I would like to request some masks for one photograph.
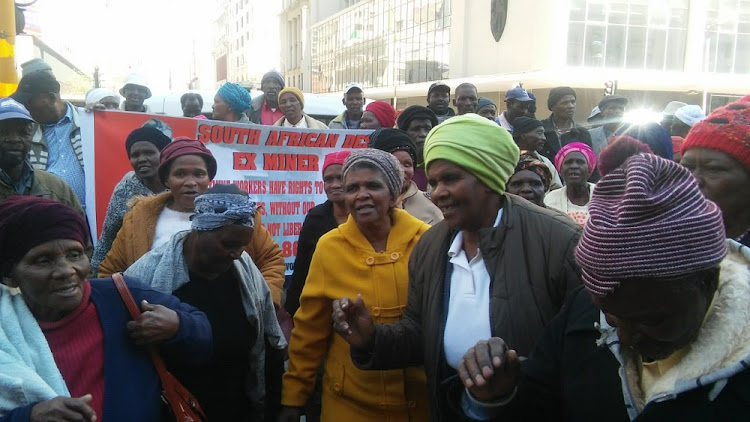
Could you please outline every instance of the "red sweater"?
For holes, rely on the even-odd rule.
[[[83,297],[80,305],[68,315],[59,321],[51,322],[38,322],[51,349],[52,354],[72,397],[80,397],[86,394],[92,394],[90,406],[95,412],[98,422],[102,421],[104,389],[104,354],[103,333],[96,308],[90,300],[91,287],[88,281],[83,281]]]

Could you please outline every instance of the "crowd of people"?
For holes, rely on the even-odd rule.
[[[367,101],[361,84],[347,84],[341,101],[347,109],[327,125],[304,112],[305,95],[273,70],[262,77],[260,97],[234,82],[221,85],[214,98],[211,119],[250,125],[371,130],[368,147],[327,153],[319,170],[327,200],[308,211],[300,233],[294,271],[285,287],[283,254],[262,223],[256,199],[234,185],[211,185],[221,164],[199,140],[173,136],[152,120],[122,139],[132,168],[115,187],[95,249],[85,216],[86,192],[77,109],[60,97],[60,86],[47,65],[26,66],[16,94],[0,101],[0,327],[0,421],[165,421],[160,381],[149,354],[155,349],[178,380],[194,394],[210,421],[387,421],[626,420],[735,421],[750,417],[750,95],[705,115],[699,106],[670,102],[660,123],[633,124],[623,121],[629,100],[616,94],[603,97],[585,124],[575,122],[576,91],[569,87],[552,88],[547,99],[548,119],[537,120],[537,97],[519,86],[505,92],[505,111],[466,82],[453,89],[439,81],[429,87],[426,103],[398,111],[387,101]],[[152,95],[143,76],[129,75],[119,93],[98,88],[88,92],[86,111],[151,112],[143,101]],[[113,282],[122,273],[143,314],[132,320]],[[185,117],[205,119],[202,96],[189,92],[180,98]],[[291,314],[294,328],[284,330]]]

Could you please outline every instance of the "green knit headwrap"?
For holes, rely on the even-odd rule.
[[[519,158],[519,150],[508,131],[494,122],[475,114],[471,113],[448,119],[431,130],[427,136],[424,147],[425,167],[429,174],[430,162],[437,160],[446,160],[455,164],[470,172],[489,188],[502,195],[505,191],[506,182],[513,173]]]

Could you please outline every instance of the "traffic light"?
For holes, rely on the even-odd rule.
[[[604,94],[605,96],[609,95],[613,95],[616,93],[617,85],[617,81],[614,81],[610,80],[605,82]]]
[[[15,67],[15,55],[16,17],[17,8],[13,0],[0,0],[0,98],[4,98],[15,92],[17,85],[17,75]]]

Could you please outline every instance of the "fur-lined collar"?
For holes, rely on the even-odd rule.
[[[598,344],[606,344],[620,363],[620,376],[623,382],[623,393],[627,410],[632,421],[648,403],[669,400],[684,392],[700,387],[713,384],[714,386],[709,392],[709,400],[715,399],[727,383],[728,379],[750,366],[750,257],[739,252],[730,244],[730,252],[720,265],[719,285],[715,299],[697,338],[692,344],[684,357],[658,379],[653,387],[651,396],[644,398],[640,386],[641,362],[639,357],[626,348],[621,348],[615,329],[607,324],[602,314],[599,325],[602,336]]]

